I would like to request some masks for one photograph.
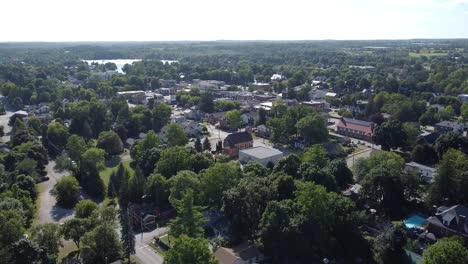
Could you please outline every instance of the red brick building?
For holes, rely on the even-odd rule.
[[[341,118],[337,125],[337,133],[342,135],[367,141],[372,141],[372,137],[373,133],[374,123],[369,122],[365,121],[347,118]]]
[[[232,157],[237,157],[240,150],[253,147],[253,139],[250,133],[246,131],[242,132],[238,132],[230,134],[225,138],[223,144],[224,148],[223,150],[224,154],[228,155]]]

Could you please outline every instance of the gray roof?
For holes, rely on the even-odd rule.
[[[275,149],[263,147],[264,146],[259,146],[255,147],[241,150],[238,152],[242,153],[241,152],[251,156],[255,157],[259,159],[262,159],[274,156],[284,154],[280,151]]]
[[[360,120],[348,118],[341,118],[347,123],[354,124],[364,126],[371,127],[372,125],[372,123],[367,121]]]

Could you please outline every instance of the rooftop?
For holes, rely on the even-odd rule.
[[[226,137],[224,141],[227,143],[232,146],[236,144],[247,142],[253,140],[252,136],[249,132],[243,131],[245,132],[238,132],[230,134]]]
[[[257,158],[262,159],[282,154],[282,152],[278,150],[261,146],[251,148],[238,151],[241,152]]]

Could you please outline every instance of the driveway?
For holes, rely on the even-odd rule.
[[[12,127],[8,125],[9,120],[10,118],[13,114],[13,112],[7,110],[5,115],[0,115],[0,126],[3,126],[5,135],[4,136],[0,138],[1,139],[0,141],[5,143],[9,141],[10,139],[10,135],[12,128]]]
[[[69,171],[59,172],[54,171],[55,161],[50,160],[48,165],[46,167],[47,175],[49,178],[49,180],[38,184],[39,190],[41,191],[38,198],[39,199],[38,216],[38,224],[63,222],[65,219],[69,218],[73,215],[74,211],[73,209],[68,209],[62,208],[56,205],[56,201],[55,197],[51,192],[54,186],[59,179],[69,174]]]
[[[135,234],[136,250],[135,257],[143,264],[163,264],[163,257],[154,250],[149,244],[152,243],[154,237],[161,235],[169,231],[168,227],[162,227],[154,230],[150,232],[146,232],[142,234]]]

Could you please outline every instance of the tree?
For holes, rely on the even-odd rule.
[[[164,207],[168,204],[169,192],[169,185],[166,179],[162,175],[158,174],[151,174],[148,178],[146,184],[145,194],[146,196],[146,200],[149,201],[156,206],[160,207]]]
[[[327,140],[328,135],[328,131],[325,120],[317,114],[313,113],[306,116],[298,121],[296,125],[298,133],[305,139],[307,143],[319,143]]]
[[[213,97],[211,93],[202,93],[200,97],[199,107],[201,111],[205,112],[206,113],[212,113],[214,110],[214,104]]]
[[[409,150],[413,149],[413,148],[416,143],[416,141],[421,132],[418,125],[418,127],[411,123],[403,123],[402,126],[402,128],[407,137],[405,142],[403,148]]]
[[[177,211],[177,217],[169,223],[170,229],[170,234],[178,239],[181,235],[185,235],[193,238],[200,237],[204,234],[203,225],[206,221],[201,212],[201,207],[197,206],[194,206],[194,201],[193,190],[187,190],[184,194],[181,200],[173,201],[173,205]]]
[[[120,215],[121,229],[121,243],[122,241],[123,249],[124,253],[127,258],[129,263],[130,263],[130,259],[131,255],[135,254],[135,236],[133,233],[131,219],[128,214],[127,210],[123,210]]]
[[[161,144],[160,140],[156,133],[152,130],[149,130],[147,134],[143,140],[139,141],[133,145],[130,151],[130,154],[133,160],[140,162],[145,152],[149,150],[154,148],[158,148]]]
[[[306,162],[301,165],[299,170],[302,177],[304,181],[312,181],[316,183],[317,184],[324,186],[329,191],[335,191],[337,190],[337,186],[335,180],[333,176],[329,171],[322,167],[322,168],[311,163]]]
[[[167,253],[165,257],[165,263],[170,264],[184,264],[188,263],[207,264],[217,264],[218,262],[213,256],[208,246],[208,242],[204,239],[200,238],[191,238],[185,235],[181,235],[176,241],[174,247],[170,249]]]
[[[202,195],[205,204],[219,208],[222,206],[222,199],[224,191],[236,186],[240,179],[242,174],[241,170],[238,164],[234,162],[228,163],[216,163],[212,166],[202,172],[200,176]]]
[[[98,209],[98,205],[94,202],[91,200],[85,199],[87,200],[83,200],[76,204],[75,209],[75,217],[78,218],[84,219],[90,217],[94,211]]]
[[[50,223],[36,226],[32,229],[32,241],[36,242],[41,248],[45,250],[48,255],[55,259],[59,252],[60,247],[63,246],[61,240],[62,235],[60,226],[58,224]]]
[[[274,173],[279,172],[283,172],[295,178],[299,178],[298,171],[299,167],[301,164],[301,160],[296,154],[292,154],[279,160],[274,167],[273,170]]]
[[[129,179],[128,186],[128,193],[130,201],[136,203],[141,203],[142,198],[144,194],[145,184],[146,179],[145,178],[141,173],[142,172],[138,169]]]
[[[200,193],[200,180],[197,174],[191,171],[184,170],[179,172],[173,177],[168,180],[170,188],[170,194],[169,199],[171,203],[176,203],[177,200],[181,200],[184,196],[187,191],[193,191],[197,195],[195,200],[197,201],[199,197]]]
[[[145,177],[147,176],[154,171],[155,167],[155,165],[159,160],[161,156],[161,150],[157,148],[152,148],[142,152],[141,158],[137,161],[138,166]]]
[[[86,143],[83,137],[76,135],[72,135],[68,138],[67,142],[66,147],[68,155],[72,160],[79,162],[80,160],[81,155],[86,151]]]
[[[102,168],[104,166],[105,156],[105,151],[101,149],[97,148],[89,148],[81,155],[80,168],[80,169],[85,170],[89,167],[94,167],[98,169]]]
[[[22,216],[17,210],[0,210],[0,245],[2,248],[6,247],[10,245],[19,239],[20,239],[24,232],[24,227],[25,222]]]
[[[460,110],[461,114],[461,115],[464,121],[467,122],[468,122],[468,103],[464,103],[464,105],[463,103]]]
[[[66,176],[60,179],[59,179],[54,187],[54,193],[56,196],[57,204],[64,207],[73,207],[76,202],[78,201],[79,195],[79,184],[75,177],[71,176]]]
[[[195,141],[194,146],[195,150],[200,153],[201,152],[203,151],[201,141],[199,137],[197,137]]]
[[[440,159],[445,153],[445,152],[451,148],[459,150],[466,154],[468,154],[468,138],[464,137],[461,133],[457,132],[449,132],[442,135],[437,139],[435,144],[435,148]]]
[[[41,248],[38,244],[26,238],[22,238],[11,245],[10,249],[11,253],[9,261],[6,263],[17,264],[22,264],[26,263],[35,264],[40,264],[53,263],[53,259],[49,259],[45,250]]]
[[[112,225],[104,224],[96,226],[96,228],[89,232],[85,234],[81,241],[80,254],[82,258],[84,263],[99,263],[112,262],[117,259],[121,257],[121,245],[119,240],[118,235]]]
[[[232,110],[227,112],[226,113],[226,119],[231,129],[236,130],[240,127],[242,122],[240,110]]]
[[[80,246],[80,243],[81,239],[85,234],[87,232],[85,219],[76,218],[72,218],[65,221],[62,226],[62,233],[64,237],[64,239],[68,240],[72,240],[76,245],[79,250]]]
[[[430,246],[424,251],[422,260],[421,264],[457,264],[468,263],[468,250],[459,242],[454,239],[448,238],[450,239],[443,239]]]
[[[222,209],[225,214],[232,222],[234,228],[239,231],[239,234],[251,236],[253,235],[259,223],[263,213],[269,201],[274,200],[277,195],[275,190],[271,183],[269,178],[265,177],[256,177],[252,178],[244,178],[240,180],[239,184],[226,191],[223,196],[223,205]]]
[[[188,139],[187,135],[181,126],[175,123],[170,123],[172,124],[167,125],[167,130],[166,135],[168,146],[172,147],[177,146],[184,146],[188,143]]]
[[[257,162],[252,160],[243,166],[243,172],[247,175],[254,177],[265,177],[269,175],[270,174],[270,170]]]
[[[205,138],[203,142],[203,150],[206,151],[211,152],[212,148],[211,149],[211,144],[208,138],[209,137],[205,137]]]
[[[400,147],[404,147],[407,139],[408,138],[400,122],[396,120],[392,120],[383,123],[382,125],[378,126],[374,129],[373,137],[372,138],[375,144],[381,145],[382,149],[385,150],[396,149]]]
[[[190,156],[190,152],[187,148],[181,147],[173,147],[171,148],[167,148],[163,150],[161,156],[160,160],[156,164],[156,170],[162,175],[168,178],[176,174],[180,171],[185,169],[189,169],[190,166],[189,161]]]
[[[337,160],[333,160],[328,164],[327,169],[333,176],[335,180],[337,185],[341,190],[346,189],[349,185],[353,183],[353,174],[349,168],[348,167],[345,160],[343,159],[335,159]]]
[[[257,126],[260,125],[266,125],[267,117],[267,113],[265,109],[263,108],[259,108],[258,111],[258,116],[256,124]]]
[[[317,144],[307,149],[304,154],[303,157],[304,162],[307,162],[319,167],[320,168],[322,168],[326,166],[329,160],[327,156],[326,155],[325,150],[322,146]]]
[[[428,144],[419,145],[418,143],[413,149],[411,155],[412,160],[418,163],[420,163],[426,165],[432,165],[438,162],[438,156],[436,151],[434,147]]]
[[[97,147],[105,150],[107,154],[112,155],[118,154],[122,152],[123,150],[123,146],[122,142],[120,138],[115,132],[111,131],[104,131],[100,133],[98,138]]]
[[[169,123],[171,115],[172,109],[172,107],[164,103],[159,103],[154,106],[154,107],[152,111],[153,124],[153,128],[154,130],[159,132],[165,125]]]
[[[400,224],[391,228],[380,235],[379,236],[375,244],[375,248],[376,256],[378,263],[404,263],[406,256],[404,248],[407,242],[407,236],[405,228]]]
[[[61,149],[66,145],[67,141],[68,132],[66,127],[59,122],[53,122],[51,123],[50,123],[47,130],[47,134],[49,142],[53,144],[55,148]]]

